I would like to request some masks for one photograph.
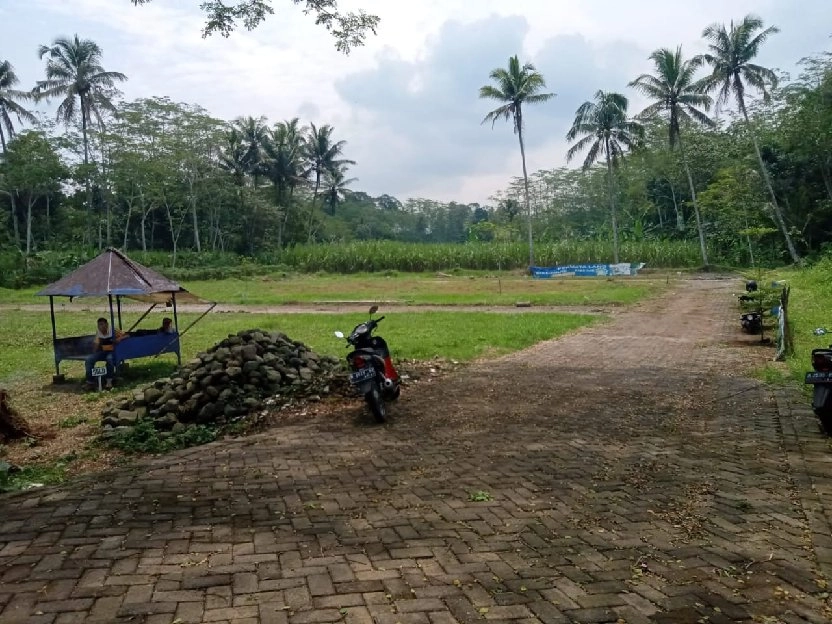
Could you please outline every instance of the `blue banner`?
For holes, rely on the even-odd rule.
[[[530,267],[532,277],[541,279],[564,276],[578,276],[582,277],[603,276],[633,276],[637,274],[639,270],[645,266],[645,263],[620,263],[616,264],[590,264],[568,265],[552,267]]]

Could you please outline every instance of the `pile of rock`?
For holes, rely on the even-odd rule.
[[[327,393],[332,379],[340,369],[339,359],[327,356],[319,356],[301,342],[292,340],[282,333],[254,329],[242,331],[227,338],[178,369],[172,377],[158,380],[126,401],[109,405],[103,411],[102,425],[107,429],[133,426],[139,418],[151,417],[157,429],[164,431],[180,430],[190,424],[224,424],[233,419],[262,408],[266,399],[271,403],[274,396],[310,397]]]

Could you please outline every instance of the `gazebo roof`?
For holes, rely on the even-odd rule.
[[[35,295],[40,296],[96,297],[119,296],[146,301],[162,303],[170,300],[173,294],[178,301],[201,301],[177,283],[161,274],[134,261],[115,248],[109,248],[98,256],[57,281],[47,286]]]

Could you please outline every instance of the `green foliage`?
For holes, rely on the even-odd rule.
[[[804,373],[811,368],[810,357],[812,348],[828,347],[832,340],[832,332],[818,337],[813,333],[816,328],[825,328],[832,331],[832,257],[826,257],[806,269],[784,270],[779,271],[771,277],[787,280],[791,288],[789,301],[790,319],[793,328],[795,352],[788,362],[794,381],[802,384]]]
[[[127,453],[134,454],[160,454],[175,450],[204,444],[214,441],[217,437],[218,433],[216,429],[202,425],[192,425],[179,432],[161,432],[156,429],[151,419],[140,419],[135,426],[108,439],[107,443]]]
[[[64,429],[77,427],[82,424],[86,424],[90,422],[88,416],[84,415],[75,415],[61,420],[58,424],[60,428],[64,428]]]
[[[66,471],[69,464],[79,458],[76,453],[72,452],[53,463],[41,466],[31,466],[15,470],[7,463],[0,459],[0,492],[7,491],[13,491],[62,483],[66,478]]]
[[[481,490],[469,493],[469,501],[474,502],[487,502],[493,500],[493,496],[489,492]]]

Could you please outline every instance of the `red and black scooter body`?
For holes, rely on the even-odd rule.
[[[365,399],[375,419],[379,422],[384,422],[387,416],[385,401],[397,400],[400,393],[400,380],[399,375],[393,364],[388,345],[382,337],[371,334],[385,317],[375,318],[357,325],[347,338],[348,345],[355,348],[346,357],[350,370],[349,381]],[[371,316],[376,310],[375,306],[370,311]]]

